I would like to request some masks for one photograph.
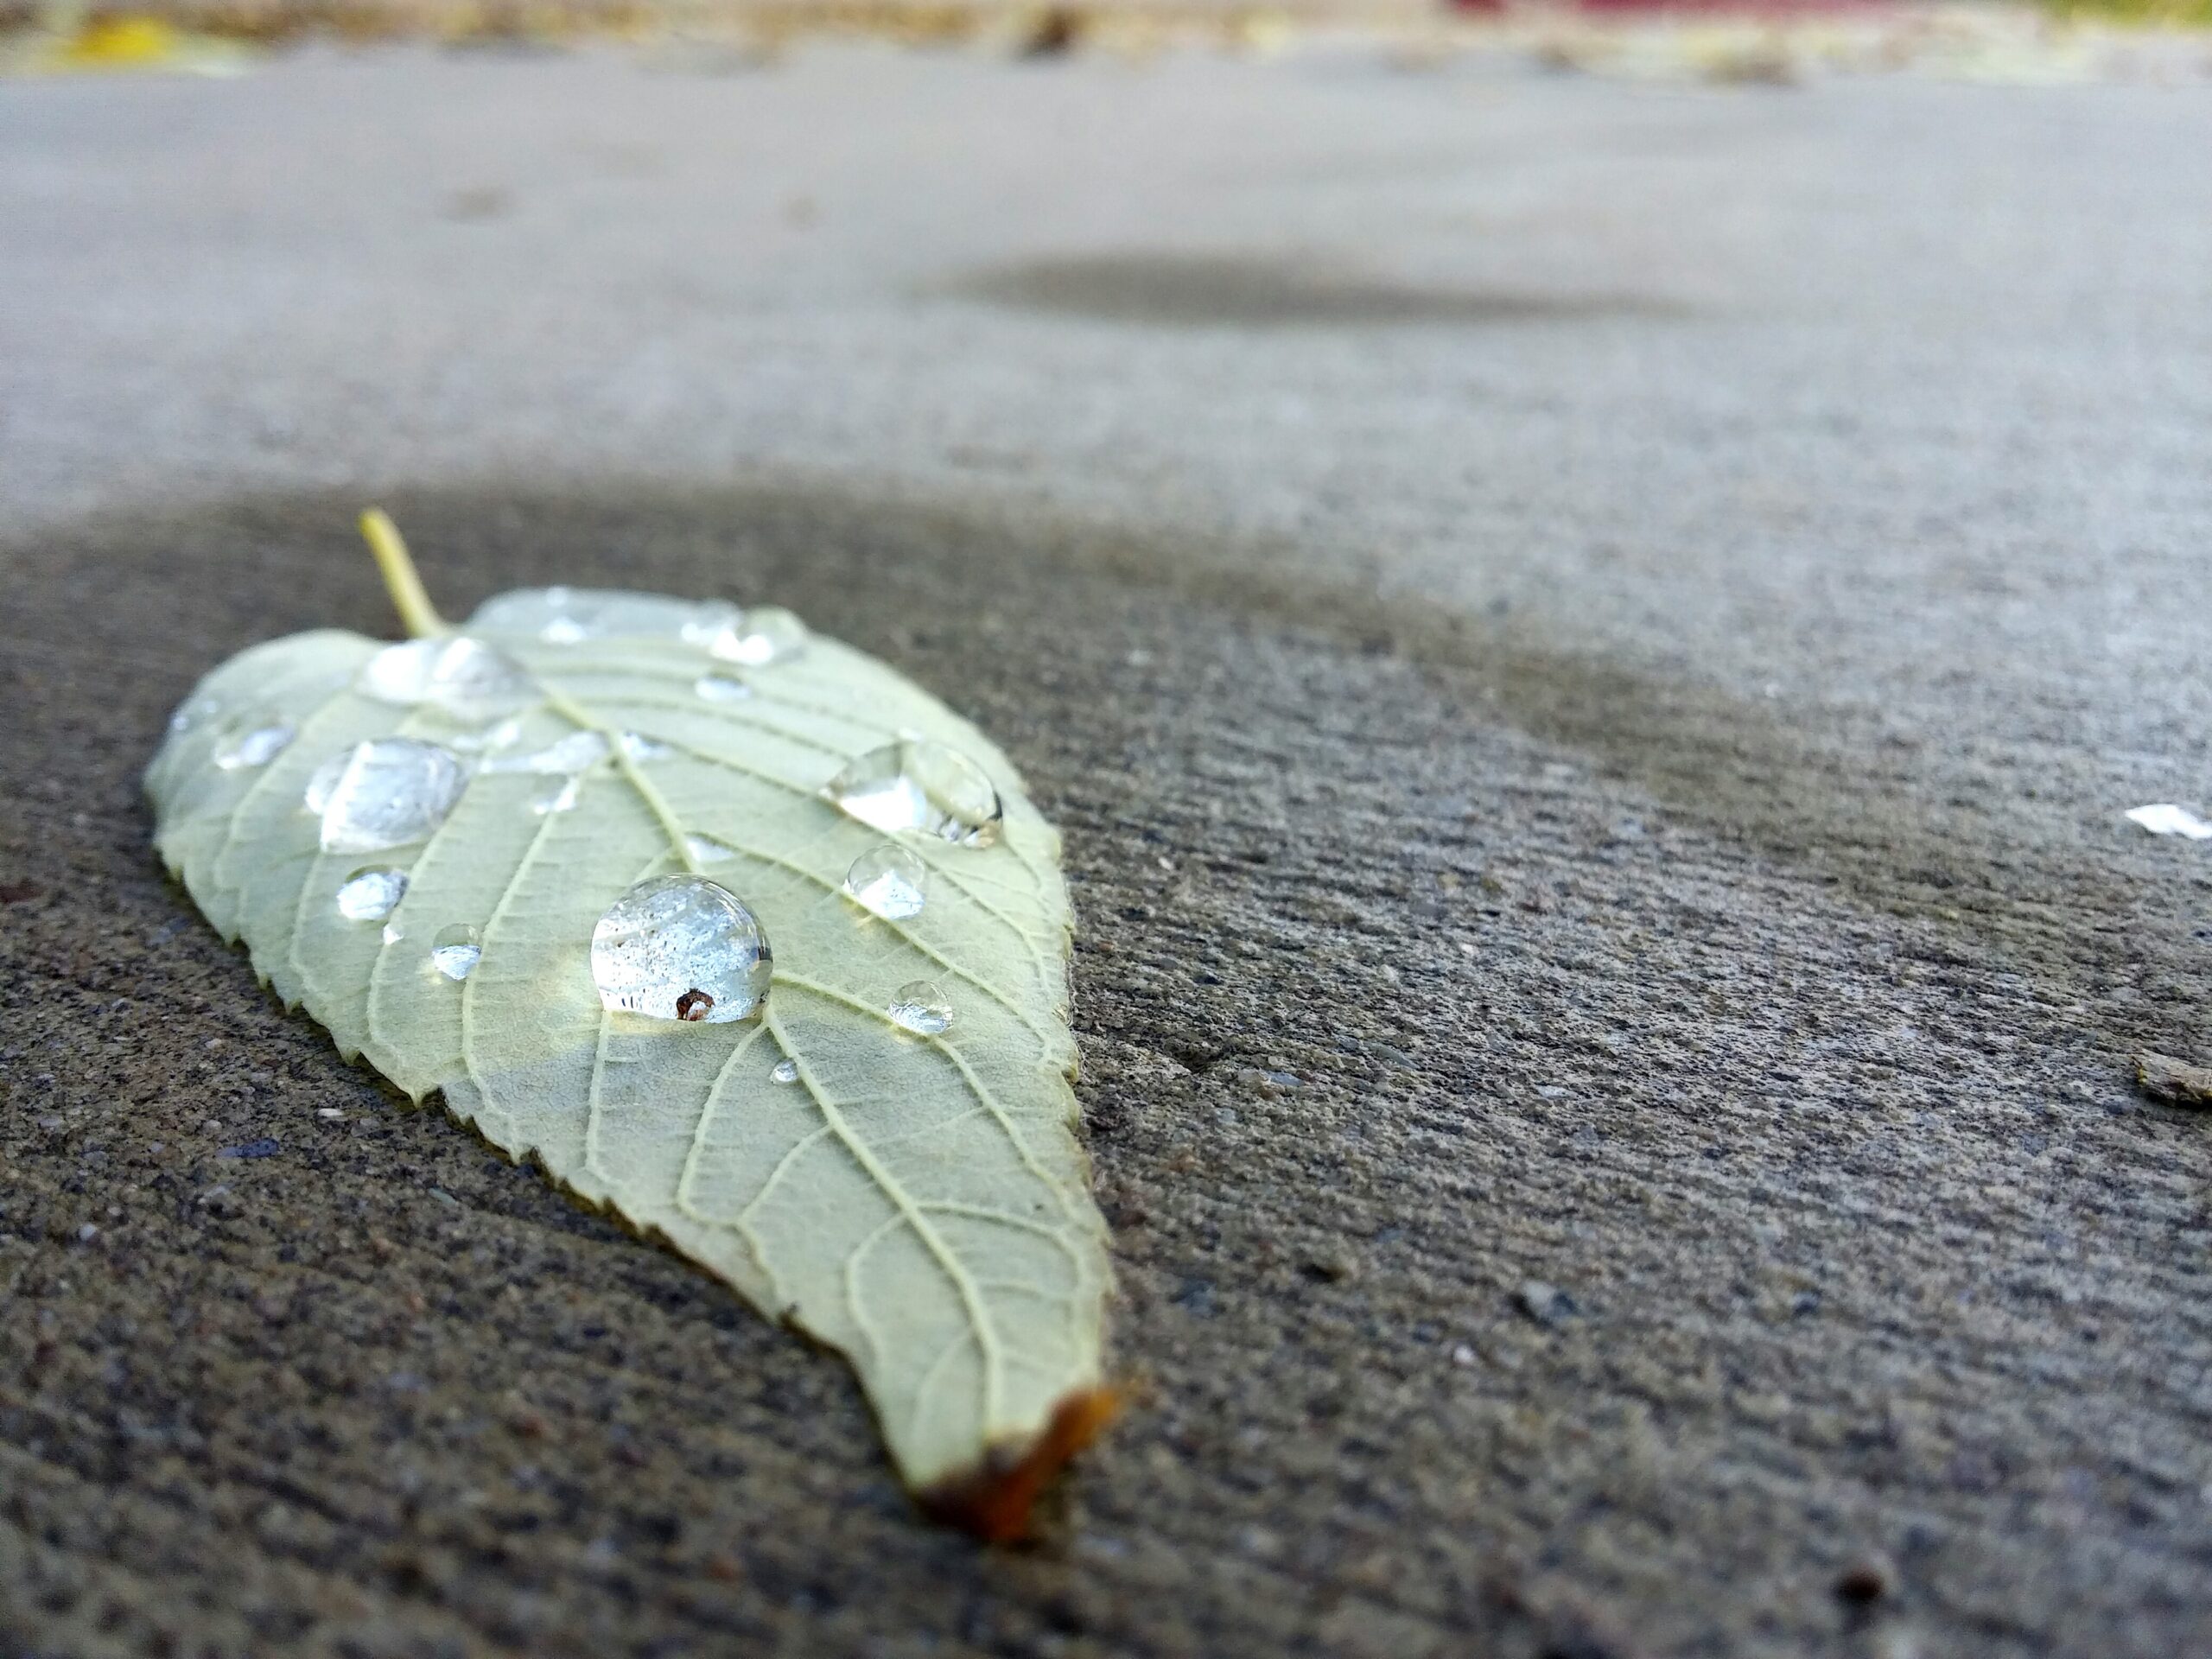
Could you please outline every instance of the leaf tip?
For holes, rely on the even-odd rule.
[[[987,1454],[979,1467],[947,1478],[918,1495],[922,1508],[933,1518],[970,1533],[989,1543],[1012,1543],[1031,1535],[1033,1505],[1060,1471],[1119,1414],[1122,1401],[1111,1389],[1082,1390],[1062,1400],[1042,1433],[1025,1447],[1002,1447]]]

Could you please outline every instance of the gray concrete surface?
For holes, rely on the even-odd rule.
[[[2150,799],[2212,807],[2212,95],[2204,88],[1990,88],[1889,80],[1742,90],[1634,87],[1475,67],[1410,76],[1351,48],[1281,60],[1032,65],[846,48],[736,79],[646,73],[624,56],[308,55],[236,84],[118,81],[0,86],[0,1651],[45,1654],[2182,1654],[2212,1648],[2212,1121],[2133,1092],[2133,1050],[2212,1056],[2212,846],[2151,839],[2120,815]],[[267,999],[157,874],[135,780],[171,702],[220,653],[311,623],[389,626],[347,520],[369,499],[396,512],[450,607],[513,581],[563,578],[771,597],[898,663],[1000,736],[1068,833],[1089,1135],[1123,1280],[1114,1346],[1134,1402],[1027,1552],[983,1553],[905,1507],[848,1380],[681,1264],[576,1211],[435,1115],[410,1115]]]

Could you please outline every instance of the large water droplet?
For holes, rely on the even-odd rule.
[[[713,656],[751,666],[761,666],[796,656],[804,651],[808,636],[804,626],[793,613],[776,606],[747,609],[737,622],[720,632],[709,645]]]
[[[369,867],[353,872],[337,890],[336,901],[340,915],[352,921],[379,921],[389,916],[404,896],[409,879],[406,872],[388,867]]]
[[[244,715],[227,723],[218,740],[213,757],[218,766],[226,770],[257,768],[266,765],[292,742],[296,730],[291,722],[265,710]]]
[[[462,720],[486,720],[514,711],[536,700],[537,692],[527,670],[502,651],[466,635],[410,640],[383,648],[364,665],[358,683],[363,694],[386,702],[405,706],[429,704]]]
[[[770,1075],[772,1081],[779,1084],[790,1084],[799,1081],[799,1066],[795,1059],[787,1058],[779,1062],[771,1071]]]
[[[910,849],[887,842],[863,853],[853,861],[844,879],[843,890],[861,906],[882,918],[903,921],[920,912],[924,906],[928,870],[920,857]]]
[[[710,674],[702,677],[695,682],[694,692],[704,701],[727,702],[748,699],[754,695],[752,688],[743,681],[728,676]]]
[[[983,847],[996,840],[1003,813],[998,793],[981,768],[959,751],[931,740],[903,739],[867,753],[850,762],[824,787],[827,797],[848,814],[888,835],[916,831],[959,844]]]
[[[385,738],[365,741],[325,762],[310,779],[304,793],[307,806],[321,817],[320,844],[326,852],[365,852],[408,844],[426,838],[447,817],[467,785],[467,771],[457,756],[441,746],[406,738]]]
[[[593,976],[604,1007],[662,1019],[721,1023],[740,1020],[757,1012],[768,993],[772,977],[772,951],[755,917],[735,894],[712,880],[691,874],[656,877],[636,885],[609,907],[594,928],[591,948]]]
[[[953,1009],[949,999],[935,982],[918,980],[902,985],[893,996],[887,1010],[893,1021],[909,1032],[929,1037],[943,1033],[953,1021]]]
[[[441,930],[435,938],[430,954],[431,962],[437,972],[454,982],[465,980],[475,967],[481,956],[480,932],[467,924],[453,924]]]

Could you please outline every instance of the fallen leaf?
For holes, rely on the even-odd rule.
[[[210,673],[182,706],[148,774],[161,854],[214,925],[245,944],[262,978],[418,1101],[433,1092],[495,1145],[677,1249],[854,1363],[908,1484],[988,1536],[1019,1532],[1038,1485],[1103,1421],[1100,1332],[1109,1272],[1074,1124],[1067,974],[1071,921],[1053,830],[1024,797],[1013,766],[973,728],[886,666],[768,609],[559,588],[500,594],[457,632],[438,620],[388,525],[371,535],[414,640],[395,645],[329,630],[255,645]]]

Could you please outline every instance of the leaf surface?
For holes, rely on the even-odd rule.
[[[639,595],[587,595],[595,627],[581,639],[544,624],[581,601],[556,588],[489,601],[465,633],[522,678],[487,705],[448,688],[417,702],[389,700],[392,647],[352,633],[316,631],[252,647],[212,672],[193,693],[148,772],[161,854],[217,928],[245,944],[259,975],[417,1101],[434,1091],[495,1145],[677,1248],[853,1362],[907,1483],[920,1492],[977,1491],[1096,1414],[1107,1262],[1074,1122],[1066,963],[1071,922],[1054,832],[1025,798],[1012,765],[974,728],[884,664],[817,635],[763,664],[721,660],[700,640],[732,612]],[[759,1016],[713,1024],[608,1010],[594,978],[591,941],[604,912],[642,880],[701,874],[742,899],[772,947],[772,982]],[[871,913],[842,888],[849,867],[887,839],[823,797],[848,761],[907,736],[949,745],[988,776],[1005,813],[988,846],[909,832],[891,838],[923,861],[925,904],[900,920]],[[458,799],[420,838],[371,851],[338,850],[310,797],[333,758],[392,737],[437,745],[458,761]],[[938,1033],[906,1029],[891,1012],[905,985],[933,982],[952,1020]],[[460,980],[441,970],[434,948],[467,937],[479,952]],[[353,901],[397,875],[405,890],[387,914]]]

